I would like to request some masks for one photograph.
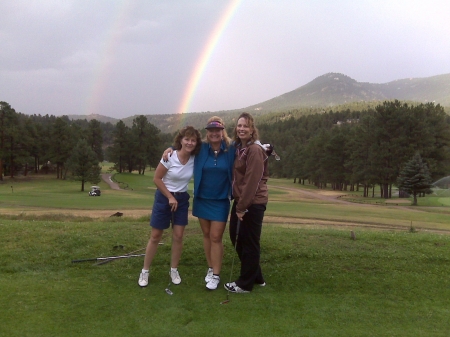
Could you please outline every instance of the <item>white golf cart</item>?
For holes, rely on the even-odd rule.
[[[91,186],[91,191],[89,192],[89,196],[100,196],[101,194],[100,187],[98,186]]]

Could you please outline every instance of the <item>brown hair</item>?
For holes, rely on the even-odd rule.
[[[259,132],[257,128],[256,127],[253,116],[249,113],[248,112],[244,112],[239,115],[239,116],[236,121],[236,125],[240,118],[245,118],[248,124],[248,125],[252,131],[251,134],[251,139],[253,142],[257,140],[259,140]],[[235,144],[240,144],[241,142],[240,138],[238,137],[237,130],[237,126],[235,126],[234,131],[234,138],[233,140],[237,143]]]
[[[173,148],[176,150],[181,150],[182,146],[181,141],[184,137],[195,138],[197,142],[194,151],[192,151],[193,156],[194,155],[199,153],[201,146],[201,135],[199,131],[192,126],[186,126],[179,130],[179,131],[175,137],[174,139]]]
[[[209,124],[212,122],[218,122],[222,124],[224,128],[222,131],[223,133],[223,140],[225,141],[227,149],[229,147],[231,140],[226,131],[224,122],[223,122],[222,118],[221,118],[217,116],[211,116],[213,117],[209,118],[206,124],[208,125]],[[207,137],[205,137],[204,141],[208,143],[209,143],[209,141]]]

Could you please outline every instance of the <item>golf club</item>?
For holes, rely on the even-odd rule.
[[[109,260],[104,260],[95,264],[96,265],[100,265],[108,263],[112,261],[114,261],[114,259],[107,259]],[[128,253],[126,254],[123,255],[126,256],[137,253],[138,252],[146,249],[145,247]]]
[[[106,257],[101,257],[85,259],[72,260],[72,263],[86,262],[89,261],[95,261],[112,260],[124,258],[138,257],[145,256],[145,254],[131,254],[129,255],[125,255]]]
[[[235,249],[235,253],[233,254],[231,270],[230,274],[230,278],[229,283],[231,283],[232,276],[234,265],[235,256],[237,252],[236,251],[238,238],[240,227],[240,221],[239,217],[237,221],[236,238],[234,248]],[[229,297],[229,289],[227,289],[227,296],[226,300],[225,300],[219,303],[221,304],[226,304],[230,302]]]
[[[170,289],[170,287],[172,283],[172,281],[170,281],[168,285],[165,289],[165,292],[169,295],[173,295],[173,293]],[[172,228],[173,230],[174,220],[174,213],[172,210]],[[171,277],[170,274],[169,277]]]
[[[170,289],[170,287],[172,283],[173,282],[169,282],[168,286],[165,288],[165,292],[169,295],[173,295],[173,293]]]

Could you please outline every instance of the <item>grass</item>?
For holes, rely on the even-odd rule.
[[[378,185],[375,189],[374,197],[372,197],[372,188],[369,193],[370,197],[363,197],[363,190],[355,191],[333,191],[335,194],[340,195],[340,199],[350,201],[356,203],[382,205],[410,206],[413,201],[413,197],[405,198],[398,198],[398,189],[394,188],[392,192],[393,197],[389,199],[380,198],[381,193]],[[446,207],[450,206],[450,189],[432,188],[433,193],[424,197],[419,197],[418,200],[419,206],[436,207]],[[294,184],[292,179],[270,179],[268,183],[269,186],[280,187],[287,187],[291,189],[309,190],[318,191],[332,191],[329,187],[323,190],[319,190],[316,186],[308,184],[302,185],[298,183]]]
[[[200,228],[197,221],[191,221],[186,231],[183,255],[179,269],[183,280],[180,286],[170,286],[175,295],[169,296],[164,291],[169,282],[170,231],[165,234],[152,268],[149,287],[142,289],[136,284],[143,258],[122,259],[103,265],[95,265],[91,262],[71,263],[74,259],[119,255],[145,247],[149,236],[148,217],[94,219],[84,216],[26,214],[26,210],[41,209],[108,210],[139,209],[150,210],[154,192],[151,171],[142,176],[135,174],[116,175],[116,179],[129,186],[129,190],[113,191],[101,182],[102,197],[87,197],[87,191],[80,192],[80,183],[56,180],[52,177],[32,177],[5,181],[0,186],[0,208],[6,210],[17,209],[17,215],[0,215],[1,244],[0,249],[0,336],[132,336],[144,334],[151,336],[237,336],[447,336],[450,326],[448,319],[450,312],[450,236],[432,233],[427,230],[450,231],[448,207],[424,207],[366,206],[358,204],[337,204],[326,200],[308,199],[297,193],[278,187],[301,188],[285,180],[270,179],[270,201],[265,216],[281,220],[266,221],[261,239],[262,253],[261,264],[268,284],[265,288],[258,287],[250,294],[230,294],[231,303],[224,305],[219,304],[227,297],[221,284],[228,281],[234,252],[228,237],[224,236],[225,252],[220,289],[211,292],[205,289],[203,278],[206,271]],[[382,232],[353,226],[357,240],[351,240],[348,228],[334,227],[333,222],[361,225],[377,224],[390,229]],[[310,219],[311,228],[302,228],[289,220]],[[314,225],[326,219],[328,226]],[[238,273],[239,263],[236,259],[234,275]]]
[[[149,209],[153,201],[153,197],[155,189],[151,179],[147,176],[129,175],[133,180],[137,176],[142,181],[138,184],[131,184],[126,181],[127,174],[122,174],[126,177],[122,179],[134,188],[117,191],[111,190],[106,183],[102,181],[99,185],[102,191],[102,197],[88,197],[88,192],[90,189],[90,184],[85,184],[85,191],[81,191],[81,183],[68,180],[58,180],[53,176],[48,175],[44,176],[32,176],[26,179],[15,179],[4,184],[0,185],[0,206],[15,208],[31,207],[63,209]],[[121,178],[122,175],[117,175]]]
[[[152,267],[149,287],[142,289],[136,284],[143,258],[124,259],[98,266],[89,262],[73,264],[72,259],[116,255],[145,247],[149,231],[147,223],[123,221],[62,222],[54,221],[15,221],[2,219],[0,223],[2,246],[0,253],[0,314],[2,318],[0,336],[131,336],[143,334],[151,336],[208,336],[213,331],[219,336],[446,336],[449,330],[450,286],[448,279],[450,271],[450,237],[427,233],[357,231],[357,240],[351,240],[347,232],[330,229],[291,229],[265,225],[262,237],[262,266],[268,285],[264,288],[257,287],[251,294],[230,294],[231,303],[224,305],[219,304],[226,298],[226,290],[206,291],[203,279],[206,269],[199,226],[195,221],[188,226],[180,269],[183,280],[180,286],[170,286],[175,295],[170,296],[163,292],[169,281],[170,236],[166,234]],[[228,281],[233,249],[226,235],[222,281]],[[114,249],[121,244],[124,249]]]
[[[355,223],[373,225],[377,224],[382,225],[396,227],[408,226],[412,220],[416,226],[421,228],[450,230],[448,209],[446,213],[420,211],[399,209],[394,207],[363,207],[356,205],[346,205],[312,204],[292,202],[273,202],[268,204],[266,214],[270,215],[283,217],[289,214],[295,214],[305,219]]]

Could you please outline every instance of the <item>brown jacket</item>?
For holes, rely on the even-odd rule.
[[[268,179],[268,156],[260,145],[259,145],[253,143],[244,148],[237,147],[233,173],[233,197],[237,203],[236,207],[237,211],[244,212],[251,204],[267,204],[268,200],[268,189],[266,183]]]

